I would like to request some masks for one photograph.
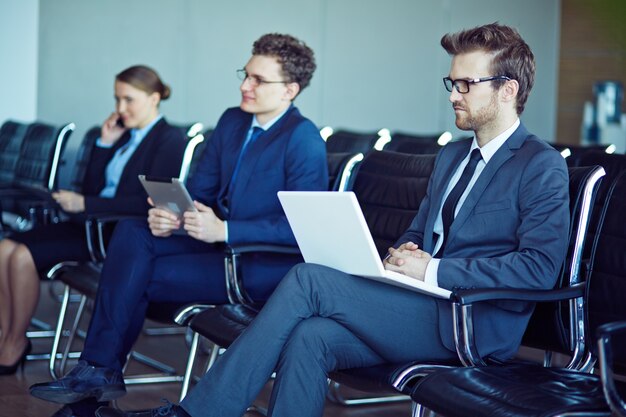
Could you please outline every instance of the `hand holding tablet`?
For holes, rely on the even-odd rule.
[[[140,174],[139,179],[145,189],[150,197],[155,207],[166,211],[174,215],[179,223],[177,228],[172,230],[170,226],[166,228],[166,233],[161,234],[164,236],[169,235],[170,231],[175,234],[184,234],[188,233],[182,228],[183,220],[183,213],[189,211],[198,212],[191,197],[185,187],[183,183],[176,178],[168,179],[149,177]],[[155,230],[152,231],[156,236]],[[169,220],[164,218],[165,221]]]

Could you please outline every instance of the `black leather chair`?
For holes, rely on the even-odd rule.
[[[189,159],[185,156],[184,160],[189,162],[189,167],[183,167],[187,173],[187,177],[184,179],[180,179],[188,183],[190,179],[196,171],[196,166],[200,160],[200,158],[204,152],[204,148],[206,147],[210,140],[213,133],[213,128],[208,128],[198,134],[189,140],[195,140],[199,141],[195,148],[194,147],[193,156]],[[182,163],[187,165],[187,162]],[[202,139],[200,142],[200,137]]]
[[[408,226],[414,217],[425,194],[429,177],[434,165],[435,155],[413,155],[390,152],[369,152],[355,171],[352,191],[356,194],[373,237],[379,253],[382,257],[387,249]],[[211,307],[194,305],[180,312],[177,322],[184,324],[188,322],[191,329],[195,332],[187,374],[187,380],[183,387],[182,398],[186,395],[198,343],[198,335],[202,335],[216,345],[211,351],[207,367],[216,359],[220,348],[227,348],[254,318],[260,306],[253,303],[246,299],[240,300],[233,296],[233,304]]]
[[[14,180],[16,167],[24,137],[28,128],[28,124],[9,120],[2,124],[0,128],[0,188],[12,186]]]
[[[174,123],[173,126],[178,128],[185,136],[189,140],[203,133],[204,125],[200,122],[193,122],[195,123],[180,124]]]
[[[96,141],[100,136],[101,126],[92,126],[84,135],[77,152],[74,162],[68,189],[78,192],[82,192],[82,186],[88,163],[93,149],[96,145]],[[55,223],[67,220],[67,216],[62,211],[58,205],[50,198],[44,198],[40,200],[33,199],[20,202],[23,210],[28,210],[30,218],[35,220],[36,223]],[[63,153],[59,165],[59,170],[68,165],[67,156]]]
[[[372,367],[344,370],[333,373],[330,377],[336,382],[368,392],[396,392],[408,393],[410,385],[417,379],[435,369],[480,363],[497,363],[490,358],[480,358],[473,348],[463,344],[464,340],[473,341],[472,325],[462,326],[458,323],[452,323],[459,338],[457,347],[458,361],[447,363],[435,363],[389,364]],[[563,267],[563,271],[559,287],[566,287],[577,282],[582,250],[588,222],[588,211],[592,203],[597,183],[604,172],[600,167],[570,170],[570,211],[572,212],[570,246],[568,261]],[[572,355],[572,367],[583,361],[583,357],[578,352],[580,348],[569,344],[569,339],[563,335],[568,333],[568,323],[564,321],[562,316],[552,317],[556,313],[552,310],[548,310],[538,321],[542,334],[558,332],[561,336],[549,347]],[[471,313],[471,308],[465,309],[453,302],[453,308],[459,318]],[[577,310],[573,320],[578,323],[582,318]],[[351,400],[344,401],[340,401],[349,404],[358,404],[363,402]],[[534,327],[530,326],[528,331],[533,331]],[[541,347],[540,343],[536,342],[537,347]],[[579,288],[577,294],[583,290]]]
[[[57,184],[58,170],[61,163],[61,156],[68,139],[75,127],[73,122],[59,127],[42,123],[33,123],[28,126],[20,148],[19,156],[15,164],[14,176],[10,185],[0,189],[0,198],[2,202],[2,208],[3,215],[9,212],[13,213],[13,219],[10,226],[19,230],[30,226],[29,212],[20,212],[20,208],[29,207],[28,203],[21,206],[18,201],[46,199],[49,192],[55,188]]]
[[[85,224],[87,246],[91,255],[91,261],[86,263],[68,262],[63,262],[56,265],[48,272],[47,277],[52,280],[58,280],[64,284],[64,289],[49,361],[49,370],[52,377],[56,379],[63,374],[68,359],[77,354],[69,352],[76,336],[79,332],[79,326],[88,300],[95,299],[103,261],[106,256],[106,243],[114,225],[119,220],[129,216],[109,215],[100,215],[88,218]],[[165,382],[179,382],[183,380],[183,375],[177,375],[175,369],[133,350],[131,357],[142,363],[157,369],[161,374],[127,376],[124,381],[128,384],[158,383]],[[174,303],[150,303],[146,317],[162,323],[175,325],[173,319],[174,313],[185,305]],[[188,172],[205,139],[201,132],[188,140],[180,170],[179,177],[184,180],[188,177]],[[64,332],[65,324],[72,291],[80,295],[80,302],[70,328],[63,352],[59,355],[59,348]],[[147,333],[153,335],[182,333],[177,325],[174,330],[169,329],[147,330]],[[56,365],[60,355],[60,364]]]
[[[353,171],[363,159],[364,155],[361,153],[356,153],[347,152],[343,153],[327,153],[327,157],[329,177],[329,190],[334,191],[344,191],[351,188],[350,178],[354,178],[352,176]]]
[[[566,415],[591,416],[626,415],[626,383],[624,378],[615,379],[614,374],[626,375],[626,306],[624,294],[626,294],[626,264],[623,257],[626,252],[626,224],[623,217],[626,210],[626,171],[612,183],[599,224],[601,228],[594,243],[594,256],[586,285],[585,309],[586,345],[592,357],[592,362],[599,359],[599,375],[562,368],[547,368],[531,365],[517,365],[498,367],[478,367],[438,371],[422,379],[413,389],[412,397],[419,405],[415,414],[422,413],[424,407],[449,417],[474,416],[562,416]],[[597,346],[589,335],[594,328],[597,335]]]
[[[559,151],[566,160],[568,167],[587,166],[583,163],[582,159],[587,153],[592,152],[605,152],[609,147],[609,145],[588,145],[584,146],[576,145],[554,144],[553,143],[553,147]]]
[[[626,155],[622,154],[608,154],[602,150],[586,151],[580,158],[580,166],[585,166],[600,165],[605,169],[606,175],[598,190],[598,193],[592,214],[590,228],[590,237],[593,238],[598,229],[597,222],[600,218],[601,211],[604,207],[607,194],[613,182],[621,172],[626,171]]]
[[[414,216],[425,193],[435,155],[413,155],[385,152],[368,154],[357,172],[354,187],[380,254],[384,254],[386,250],[406,228]],[[398,393],[408,394],[412,381],[437,368],[483,363],[483,359],[477,356],[474,349],[465,346],[460,339],[458,349],[459,361],[445,364],[390,364],[373,367],[338,371],[329,375],[333,382],[329,394],[331,399],[347,405],[407,399],[406,395],[398,397]],[[581,253],[588,224],[588,217],[598,183],[604,172],[600,167],[570,169],[570,207],[572,214],[572,243],[561,281],[565,289],[549,291],[540,294],[553,300],[574,300],[572,307],[582,298],[583,287],[578,284]],[[222,347],[228,347],[256,316],[256,307],[243,305],[225,305],[209,309],[195,316],[190,323],[191,329]],[[394,394],[390,397],[355,399],[345,399],[339,392],[339,386],[334,383],[346,385],[367,392]],[[412,164],[401,162],[403,158],[413,158],[415,166],[420,166],[427,174],[417,179],[419,183],[411,184],[415,180],[405,173],[399,176],[398,167],[406,168]],[[572,353],[571,366],[577,366],[585,360],[578,345],[570,346],[568,338],[561,338],[566,346],[561,349]],[[472,327],[464,327],[457,323],[457,332],[462,340],[473,341]],[[471,312],[471,308],[455,304],[459,318]],[[582,318],[579,310],[575,310],[573,330],[578,330]],[[550,321],[563,334],[566,323]],[[381,184],[386,177],[388,182],[383,186],[368,188],[368,184]],[[491,290],[492,295],[498,296],[504,294],[498,290]],[[376,207],[380,204],[390,204],[382,210]],[[214,349],[210,360],[214,360],[216,355]]]
[[[376,132],[357,132],[346,130],[337,130],[328,137],[326,141],[326,149],[328,153],[344,153],[348,152],[353,153],[361,153],[366,154],[372,150],[379,139],[379,134]]]
[[[434,154],[438,153],[442,146],[438,142],[441,136],[446,134],[451,136],[450,132],[444,132],[440,134],[424,135],[417,135],[399,132],[391,134],[391,140],[383,148],[383,150],[405,153],[418,154]]]
[[[73,172],[70,180],[69,189],[78,192],[82,192],[82,184],[91,153],[96,141],[100,135],[100,126],[94,126],[86,132],[80,145],[77,153]],[[44,199],[40,200],[27,200],[20,203],[27,207],[31,218],[36,218],[38,222],[46,223],[64,221],[65,217],[55,202],[49,199]],[[36,329],[27,331],[27,338],[54,338],[55,334],[52,326],[45,321],[35,317],[31,321],[31,328]],[[27,360],[50,360],[50,354],[32,353],[27,356]],[[55,267],[43,274],[42,279],[53,279],[58,267]],[[60,298],[55,292],[53,286],[49,286],[50,295],[54,299]],[[66,161],[63,158],[60,165],[66,165]],[[72,357],[77,356],[72,353]]]

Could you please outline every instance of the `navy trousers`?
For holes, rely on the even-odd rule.
[[[240,417],[254,400],[275,370],[276,376],[271,396],[269,415],[284,417],[322,416],[328,384],[327,377],[331,370],[374,365],[389,362],[420,360],[443,360],[455,358],[457,354],[445,348],[440,341],[436,303],[431,297],[312,264],[302,264],[293,268],[283,280],[255,320],[220,358],[182,402],[181,406],[193,417]]]
[[[189,303],[196,302],[215,304],[227,303],[223,247],[202,242],[187,236],[176,235],[165,238],[153,237],[145,220],[125,220],[118,224],[108,247],[107,256],[102,272],[94,309],[81,358],[98,365],[119,370],[123,368],[127,357],[142,328],[149,301]],[[280,280],[293,265],[301,260],[296,257],[282,256],[259,256],[242,259],[242,275],[252,278],[246,282],[246,288],[253,299],[263,301],[267,299]]]

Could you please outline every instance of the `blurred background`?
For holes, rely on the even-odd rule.
[[[459,136],[441,79],[448,74],[450,59],[438,43],[444,33],[496,21],[516,27],[534,51],[537,63],[536,81],[522,118],[530,130],[550,142],[575,145],[602,141],[605,134],[626,142],[621,115],[623,87],[626,77],[626,1],[622,0],[371,0],[250,0],[228,1],[200,0],[0,0],[0,123],[8,119],[54,123],[75,122],[77,127],[67,148],[71,154],[89,127],[100,123],[113,109],[113,76],[125,67],[140,63],[154,67],[173,90],[171,99],[162,103],[162,111],[172,123],[202,122],[207,128],[214,125],[225,108],[239,105],[239,81],[234,74],[249,58],[253,41],[266,32],[287,32],[303,40],[315,50],[318,66],[310,87],[295,101],[298,108],[318,125],[366,132],[382,128],[419,134],[448,130]]]

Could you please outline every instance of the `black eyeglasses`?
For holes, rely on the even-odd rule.
[[[474,84],[479,83],[496,80],[512,80],[508,77],[503,75],[497,75],[499,76],[494,76],[472,79],[458,79],[454,80],[449,77],[443,78],[444,86],[448,92],[452,92],[454,87],[460,94],[465,94],[469,92],[470,88],[470,84]]]
[[[262,84],[281,83],[288,83],[288,81],[269,81],[265,80],[258,76],[248,74],[245,69],[240,69],[236,71],[238,78],[242,81],[248,80],[252,87],[257,87]]]

